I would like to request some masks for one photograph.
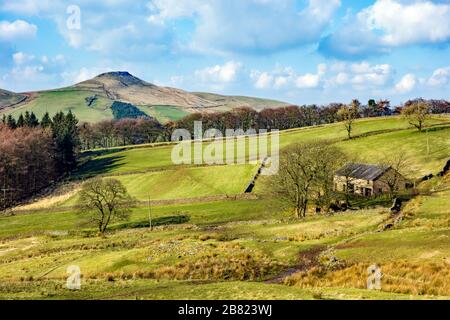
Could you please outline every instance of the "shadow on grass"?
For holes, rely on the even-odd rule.
[[[174,216],[168,216],[156,218],[152,220],[152,226],[155,227],[159,226],[172,225],[181,224],[189,222],[190,217],[186,215],[178,215]],[[112,226],[108,229],[111,230],[136,229],[141,228],[149,228],[150,224],[148,220],[141,220],[143,221],[128,222]]]
[[[82,164],[74,174],[73,177],[77,179],[85,178],[89,178],[98,175],[106,174],[119,167],[120,165],[118,162],[124,158],[124,156],[114,156],[110,157],[97,159],[91,159]]]

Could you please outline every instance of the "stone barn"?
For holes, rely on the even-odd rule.
[[[392,181],[396,181],[398,191],[402,191],[409,187],[410,184],[406,178],[389,166],[353,163],[349,163],[335,173],[334,182],[334,190],[340,192],[346,192],[358,194],[365,197],[371,197],[389,193],[390,189],[389,185],[392,185]]]

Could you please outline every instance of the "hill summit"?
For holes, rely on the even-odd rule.
[[[212,102],[190,93],[176,88],[162,87],[144,81],[125,71],[116,71],[101,74],[92,79],[77,84],[73,87],[80,89],[92,91],[98,94],[104,94],[110,99],[124,101],[137,105],[163,105],[178,106],[187,109],[193,109],[215,107],[216,103]]]
[[[33,112],[40,118],[47,112],[52,116],[58,112],[71,110],[82,122],[96,122],[113,118],[111,106],[117,101],[134,105],[143,112],[164,122],[180,119],[190,113],[202,111],[209,112],[230,110],[237,107],[249,107],[259,110],[267,108],[274,108],[288,105],[287,103],[273,100],[241,96],[228,96],[203,92],[189,92],[175,88],[160,86],[145,81],[126,71],[116,71],[103,73],[91,79],[63,88],[20,94],[0,89],[0,114],[11,114],[17,117],[26,111]]]
[[[124,86],[141,85],[146,85],[155,86],[152,84],[150,84],[134,76],[128,72],[126,71],[114,71],[116,72],[111,72],[103,73],[92,79],[94,80],[101,81],[104,79],[108,79],[113,81],[117,81],[124,85]]]

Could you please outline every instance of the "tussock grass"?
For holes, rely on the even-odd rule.
[[[210,250],[204,250],[197,252],[193,252],[194,256],[188,258],[179,255],[179,258],[185,258],[181,261],[170,264],[160,265],[154,268],[144,268],[134,271],[130,271],[122,270],[114,272],[107,272],[89,273],[85,276],[90,279],[103,279],[110,281],[136,279],[198,280],[230,281],[234,280],[245,281],[252,281],[261,280],[287,267],[282,263],[274,260],[262,253],[252,250],[247,249],[236,243],[224,243],[220,244],[210,244]],[[172,250],[178,251],[174,247]]]
[[[380,265],[383,274],[381,282],[382,286],[382,291],[397,293],[417,295],[450,296],[450,261],[436,262],[412,263],[405,261],[395,261],[397,262],[387,263]],[[302,288],[325,287],[332,287],[355,288],[363,289],[367,288],[367,269],[370,264],[362,263],[358,263],[336,271],[328,271],[323,267],[319,266],[305,272],[300,272],[286,278],[284,283],[290,286],[297,286]]]

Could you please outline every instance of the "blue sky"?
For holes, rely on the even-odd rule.
[[[354,98],[366,101],[371,98],[388,99],[395,103],[417,97],[450,99],[450,1],[446,0],[160,0],[129,1],[121,0],[90,1],[86,0],[22,0],[8,1],[0,0],[0,88],[21,92],[59,87],[85,80],[105,71],[126,70],[145,80],[159,85],[172,86],[191,91],[202,91],[273,98],[297,104],[347,102]]]

